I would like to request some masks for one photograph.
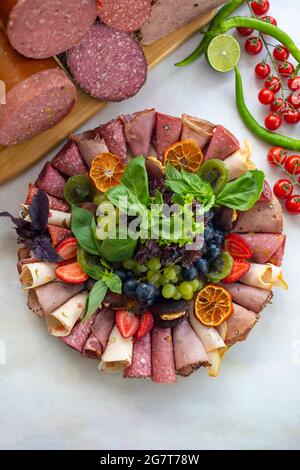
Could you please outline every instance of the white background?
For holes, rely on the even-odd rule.
[[[96,368],[97,363],[83,358],[47,334],[45,324],[27,310],[25,297],[18,283],[15,265],[16,255],[15,235],[8,220],[2,219],[0,223],[0,332],[1,352],[6,343],[6,365],[0,363],[0,448],[37,449],[232,449],[300,449],[300,329],[299,306],[299,217],[286,215],[287,248],[284,269],[290,288],[288,293],[276,290],[273,304],[265,310],[259,323],[246,342],[235,346],[224,359],[220,376],[216,379],[209,378],[204,369],[170,386],[158,385],[148,381],[127,381],[118,376],[101,375]],[[123,103],[110,105],[86,125],[86,130],[117,115],[154,106],[160,111],[176,115],[186,112],[227,126],[239,139],[250,138],[254,145],[254,161],[265,171],[270,182],[274,183],[277,173],[266,165],[267,145],[252,137],[239,118],[234,101],[234,73],[220,74],[211,70],[204,59],[187,68],[177,69],[172,65],[194,48],[199,39],[198,35],[150,73],[147,84],[135,98]],[[18,212],[18,203],[24,200],[28,183],[34,181],[44,162],[40,162],[32,169],[0,189],[0,209]],[[272,12],[280,26],[292,35],[300,46],[299,0],[279,1],[272,0]],[[260,84],[254,77],[253,69],[258,59],[243,55],[240,63],[249,107],[260,119],[264,115],[256,97]],[[300,124],[296,129],[284,128],[284,131],[299,135]]]

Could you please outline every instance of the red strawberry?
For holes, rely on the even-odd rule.
[[[249,271],[251,265],[248,261],[239,259],[235,259],[233,265],[231,272],[227,277],[222,280],[223,283],[232,283],[237,281]]]
[[[125,309],[120,309],[116,311],[116,316],[115,318],[116,324],[122,337],[127,338],[134,336],[137,331],[138,331],[140,323],[140,319],[133,313]]]
[[[229,252],[231,256],[235,259],[248,259],[254,256],[250,248],[244,239],[240,236],[236,234],[231,233],[226,236],[225,241],[225,250]]]
[[[58,264],[56,270],[56,274],[57,278],[68,283],[75,284],[79,284],[89,279],[89,277],[82,269],[76,259],[65,261]]]
[[[136,340],[144,336],[149,332],[151,331],[154,325],[154,319],[152,314],[148,311],[146,312],[145,312],[141,318],[140,324],[137,332],[134,338]]]
[[[78,245],[77,241],[75,237],[71,237],[67,238],[61,243],[59,245],[56,249],[56,251],[61,257],[64,261],[69,260],[73,258],[76,258]]]

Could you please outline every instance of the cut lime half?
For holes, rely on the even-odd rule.
[[[210,64],[214,69],[220,72],[227,72],[232,70],[237,64],[239,60],[240,56],[240,48],[239,44],[235,38],[230,35],[226,34],[222,34],[215,37],[210,43],[207,50],[207,57]]]

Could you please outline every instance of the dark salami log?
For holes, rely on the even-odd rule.
[[[200,147],[202,149],[209,143],[213,135],[213,132],[216,127],[215,125],[208,121],[204,120],[185,114],[183,114],[181,120],[182,118],[183,126],[181,136],[181,140],[188,140],[193,139]]]
[[[130,148],[131,152],[133,156],[137,156],[142,155],[146,157],[149,156],[150,147],[153,133],[156,123],[156,113],[155,109],[151,109],[132,114],[121,117],[124,123],[124,129],[126,140]]]
[[[251,232],[260,233],[277,233],[281,234],[283,230],[283,219],[282,208],[277,198],[274,196],[272,201],[258,201],[249,211],[240,213],[232,232],[241,233],[247,233]]]
[[[49,203],[49,209],[65,212],[70,212],[70,207],[69,205],[66,201],[47,194],[48,199]],[[33,198],[37,193],[39,189],[32,184],[30,182],[28,189],[28,194],[25,203],[25,205],[30,205],[32,202]]]
[[[71,230],[65,228],[52,225],[47,225],[47,229],[51,238],[52,243],[54,247],[56,247],[66,238],[72,234]]]
[[[147,62],[143,50],[140,45],[130,34],[116,31],[105,25],[96,23],[86,34],[80,43],[67,51],[67,62],[68,68],[71,74],[80,87],[93,97],[106,101],[121,101],[129,98],[135,95],[145,83],[147,76]]]
[[[273,296],[272,291],[258,288],[240,283],[229,283],[223,286],[231,295],[234,302],[258,314],[262,311],[267,304],[271,302]]]
[[[127,159],[126,152],[126,143],[123,125],[121,119],[117,119],[101,125],[97,128],[95,130],[96,135],[101,139],[103,139],[109,151],[115,155],[119,157],[126,163]]]
[[[64,118],[74,107],[77,97],[77,90],[64,72],[57,67],[57,63],[52,59],[40,61],[26,59],[11,48],[2,30],[0,28],[0,79],[5,83],[6,91],[6,104],[0,104],[0,145],[13,145],[24,141],[54,126]]]
[[[152,0],[98,0],[98,13],[102,22],[111,27],[123,32],[134,32],[140,28],[150,16]]]
[[[48,58],[59,54],[78,43],[87,31],[93,24],[97,15],[96,0],[2,0],[0,7],[0,18],[3,23],[12,46],[20,53],[26,57],[37,59]]]
[[[255,325],[259,318],[256,313],[241,306],[234,303],[234,311],[232,315],[227,319],[227,327],[228,329],[226,338],[224,343],[228,346],[231,346],[239,341],[244,341],[247,337],[252,329]]]
[[[234,135],[222,126],[218,125],[215,130],[212,138],[208,147],[205,157],[206,160],[213,159],[218,159],[223,160],[227,157],[235,152],[240,149],[240,144]]]
[[[54,196],[60,198],[64,198],[64,189],[66,182],[62,175],[48,162],[47,162],[43,168],[35,183],[36,187],[37,187]]]
[[[151,355],[151,336],[150,332],[144,336],[137,340],[133,341],[133,354],[132,363],[129,367],[125,369],[124,374],[124,378],[151,378],[152,374]]]
[[[173,343],[172,336],[170,328],[159,328],[155,327],[152,331],[152,381],[159,383],[172,383],[176,381],[175,363],[174,358]]]
[[[156,149],[158,158],[161,160],[166,149],[171,145],[181,140],[180,139],[182,128],[182,122],[179,118],[159,113],[157,113],[157,120],[155,142],[154,142]]]
[[[65,175],[70,176],[81,174],[86,174],[87,170],[78,149],[76,145],[73,141],[68,141],[63,147],[55,157],[51,161],[52,166],[58,170]]]
[[[72,331],[69,336],[61,338],[64,343],[76,351],[81,352],[89,336],[96,318],[96,313],[90,319],[84,322],[80,320],[74,327]]]
[[[246,234],[241,234],[241,236],[246,242],[250,248],[253,254],[252,260],[257,263],[264,264],[271,261],[271,260],[281,248],[281,251],[283,256],[286,237],[286,235],[282,234],[256,233],[248,233]]]
[[[105,350],[108,339],[114,325],[115,317],[114,311],[109,308],[103,308],[97,315],[93,326],[92,331],[86,342],[82,351],[82,355],[89,358],[94,359],[100,358]]]

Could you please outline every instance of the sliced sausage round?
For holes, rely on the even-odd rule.
[[[98,0],[98,13],[103,23],[120,31],[131,32],[138,30],[151,15],[151,10],[152,0]]]

